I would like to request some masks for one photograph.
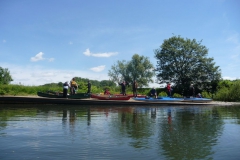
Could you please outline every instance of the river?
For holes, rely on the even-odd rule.
[[[52,160],[69,159],[110,159],[137,159],[190,160],[202,159],[231,160],[238,160],[240,156],[240,106],[182,106],[104,106],[50,105],[33,105],[27,104],[11,105],[0,104],[0,160],[21,159],[31,160],[36,159]]]

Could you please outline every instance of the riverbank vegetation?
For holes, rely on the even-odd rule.
[[[208,98],[213,98],[214,100],[221,101],[236,102],[240,102],[240,80],[220,80],[216,88],[217,88],[215,92],[212,91],[211,86],[206,90],[202,90],[201,93],[203,97]],[[49,91],[62,92],[62,88],[63,82],[58,82],[60,83],[52,83],[39,86],[27,86],[11,84],[0,84],[0,95],[26,96],[37,96],[37,92],[40,91],[45,92]],[[108,80],[100,81],[94,80],[90,80],[90,81],[92,85],[92,93],[103,93],[105,89],[109,89],[112,95],[113,94],[119,94],[121,90],[120,86]],[[87,81],[88,79],[76,77],[77,82],[79,86],[77,93],[83,93],[87,92]],[[159,97],[160,96],[167,96],[166,89],[167,88],[156,88]],[[139,94],[148,95],[151,88],[139,88],[138,91]],[[173,90],[173,96],[176,97],[182,97],[183,95],[179,92]],[[132,94],[132,86],[130,85],[126,88],[127,94]]]

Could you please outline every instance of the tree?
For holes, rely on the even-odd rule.
[[[12,80],[13,82],[12,76],[11,78],[10,72],[7,68],[3,69],[5,68],[0,67],[0,84],[9,84]]]
[[[132,56],[132,60],[127,62],[128,61],[122,60],[124,61],[117,61],[117,64],[114,64],[111,68],[111,70],[109,70],[108,75],[112,81],[113,81],[117,83],[121,81],[122,80],[124,80],[131,83],[135,80],[138,82],[138,87],[147,86],[149,82],[153,82],[152,78],[154,75],[153,66],[147,57],[141,56],[137,55],[139,54],[135,54]]]
[[[103,87],[107,87],[105,86],[112,87],[116,87],[116,84],[112,81],[107,80],[103,80],[101,81],[100,82],[100,86]]]
[[[62,87],[63,87],[63,82],[58,82],[57,86]]]
[[[208,50],[205,46],[201,45],[201,41],[197,42],[195,39],[191,40],[186,38],[185,40],[179,36],[174,36],[164,41],[160,48],[155,50],[155,57],[157,60],[157,66],[155,70],[157,74],[157,79],[159,84],[167,83],[169,82],[174,84],[175,87],[180,94],[180,90],[184,90],[184,95],[186,95],[187,89],[192,82],[196,88],[202,90],[206,89],[209,85],[213,84],[212,89],[216,89],[215,84],[220,80],[221,76],[219,66],[215,66],[215,63],[213,62],[213,58],[207,58]]]

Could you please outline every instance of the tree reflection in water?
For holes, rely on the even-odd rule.
[[[211,149],[217,142],[218,137],[221,135],[223,128],[223,121],[215,116],[217,115],[213,109],[213,111],[209,110],[210,111],[203,112],[198,108],[185,108],[180,111],[176,111],[173,118],[170,111],[168,113],[168,123],[162,123],[159,133],[160,133],[158,139],[159,147],[164,150],[164,154],[168,157],[174,159],[205,159],[210,157],[213,153]]]

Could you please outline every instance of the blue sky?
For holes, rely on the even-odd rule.
[[[8,68],[14,80],[11,84],[38,85],[70,81],[72,77],[79,77],[97,80],[109,80],[108,72],[113,64],[116,64],[117,60],[131,60],[133,54],[137,54],[148,57],[155,67],[158,61],[154,58],[154,50],[159,48],[163,41],[175,35],[179,35],[184,38],[195,39],[202,42],[209,50],[208,57],[213,57],[215,64],[221,68],[223,79],[233,79],[240,78],[240,38],[240,1],[236,0],[146,0],[114,0],[35,0],[2,0],[0,3],[0,67]],[[148,85],[158,87],[159,84],[154,83]]]

